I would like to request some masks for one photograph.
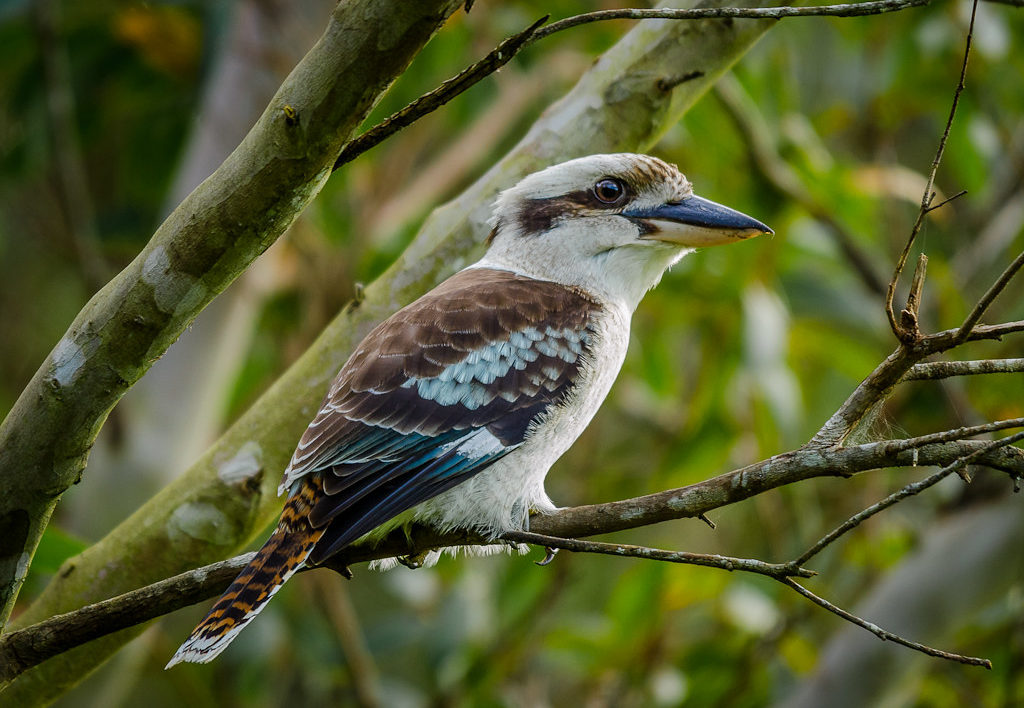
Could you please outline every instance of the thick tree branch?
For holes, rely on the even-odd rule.
[[[356,1],[337,5],[324,36],[286,80],[257,124],[236,151],[169,216],[134,262],[91,299],[45,361],[0,426],[0,552],[0,627],[4,625],[57,499],[81,474],[96,435],[114,404],[182,332],[191,320],[286,229],[317,193],[329,173],[334,157],[392,80],[406,68],[414,55],[460,4],[451,0],[429,0],[411,4]]]

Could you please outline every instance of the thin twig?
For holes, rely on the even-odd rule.
[[[535,37],[539,28],[549,19],[550,15],[545,15],[524,30],[506,39],[483,58],[431,91],[421,96],[377,125],[347,143],[342,150],[331,169],[336,170],[420,118],[438,109],[506,64]]]
[[[869,518],[904,499],[917,494],[929,488],[954,472],[957,472],[989,451],[1010,445],[1024,439],[1024,430],[1004,438],[992,442],[956,460],[928,477],[907,485],[895,493],[855,514],[823,537],[791,563],[796,566],[802,566],[834,541]]]
[[[884,400],[892,388],[916,365],[929,356],[945,352],[958,346],[964,341],[999,339],[1005,335],[1024,331],[1024,321],[1015,321],[994,325],[974,325],[965,340],[959,340],[960,329],[946,330],[924,336],[911,346],[903,343],[872,371],[856,388],[810,440],[805,447],[818,448],[840,445],[880,401]]]
[[[954,92],[950,112],[934,158],[931,165],[918,214],[906,244],[898,260],[888,287],[886,297],[886,312],[892,331],[899,341],[904,342],[916,339],[917,333],[908,331],[897,321],[893,305],[896,287],[914,242],[923,225],[925,217],[930,211],[934,195],[932,190],[936,174],[941,161],[956,113],[961,94],[964,89],[966,73],[973,37],[973,32],[978,0],[973,1],[970,20],[958,84]]]
[[[743,571],[768,576],[776,579],[793,576],[812,577],[815,573],[794,564],[775,564],[753,559],[736,558],[712,554],[706,554],[678,551],[671,551],[627,544],[617,544],[551,536],[529,532],[514,531],[503,534],[502,539],[518,543],[526,543],[547,548],[554,548],[576,552],[593,553],[625,557],[632,557],[717,568],[729,571]]]
[[[725,7],[721,8],[665,9],[623,9],[592,12],[565,18],[541,28],[550,16],[545,16],[522,31],[506,39],[485,57],[352,140],[344,146],[331,170],[336,170],[410,124],[439,108],[506,64],[525,47],[540,39],[570,28],[594,22],[619,19],[643,20],[650,19],[693,20],[736,18],[765,19],[778,19],[801,16],[823,16],[850,17],[880,14],[929,5],[932,0],[874,0],[867,2],[806,7],[748,8]],[[681,78],[680,83],[695,77],[692,73]]]
[[[1018,320],[994,325],[975,325],[971,330],[965,341],[1000,340],[1003,336],[1024,331],[1024,320]],[[925,337],[922,343],[930,346],[930,353],[936,353],[946,351],[959,345],[960,328],[934,333]]]
[[[1009,358],[1007,359],[975,360],[944,362],[932,362],[916,364],[907,373],[901,381],[926,380],[933,380],[961,376],[1007,373],[1024,373],[1024,358]]]
[[[883,446],[887,452],[892,453],[920,448],[929,445],[964,439],[1003,430],[1024,427],[1024,417],[1017,417],[973,426],[969,426],[898,440],[892,440],[863,444],[860,448],[870,448],[876,445]]]
[[[919,309],[923,298],[923,288],[927,270],[928,257],[924,253],[920,253],[906,304],[901,313],[901,325],[917,339],[920,335]]]
[[[931,656],[970,665],[982,666],[988,669],[993,668],[990,660],[973,657],[942,651],[901,637],[832,604],[807,589],[791,578],[780,578],[779,581],[787,585],[806,598],[818,605],[842,618],[871,632],[884,641],[892,641]]]
[[[636,20],[655,19],[690,20],[721,18],[779,19],[798,16],[825,16],[848,17],[880,14],[928,5],[931,0],[879,0],[879,1],[804,7],[750,8],[727,7],[721,8],[666,9],[662,8],[642,9],[615,9],[590,12],[557,21],[539,31],[534,39],[538,40],[565,29],[593,22],[620,19]]]
[[[928,212],[934,211],[967,194],[968,190],[964,189],[944,199],[937,204],[933,204],[928,207]]]
[[[977,323],[997,296],[1003,291],[1009,282],[1024,265],[1024,252],[1021,252],[1015,259],[1003,272],[997,280],[981,298],[961,326],[957,335],[958,341],[965,341]]]

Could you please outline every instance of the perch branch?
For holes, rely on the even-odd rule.
[[[6,622],[45,526],[61,494],[80,479],[96,436],[114,405],[180,335],[199,312],[279,237],[316,194],[327,178],[333,158],[390,82],[404,71],[415,54],[460,4],[451,0],[427,0],[408,5],[359,0],[336,6],[323,37],[296,67],[241,145],[171,213],[133,262],[92,297],[43,363],[0,425],[0,565],[0,629]]]
[[[624,557],[631,557],[716,568],[728,571],[740,571],[758,574],[778,579],[784,577],[798,576],[806,578],[813,577],[815,573],[791,563],[783,564],[768,563],[760,560],[730,557],[713,554],[705,554],[680,551],[671,551],[627,544],[608,543],[553,536],[528,532],[513,531],[503,534],[502,538],[507,541],[577,552],[593,553]]]
[[[813,477],[836,475],[847,476],[863,471],[892,466],[947,465],[967,456],[1016,476],[1024,476],[1024,451],[1010,447],[995,448],[989,441],[946,440],[955,433],[972,434],[1009,427],[1009,420],[904,440],[884,441],[836,449],[799,449],[687,487],[605,504],[562,509],[552,514],[532,517],[530,534],[508,534],[507,540],[583,551],[644,557],[759,573],[780,579],[792,575],[807,576],[797,563],[771,564],[760,561],[580,541],[572,538],[629,529],[671,519],[698,518],[706,512],[789,483]],[[254,555],[250,553],[214,563],[43,621],[0,637],[0,682],[7,681],[40,662],[86,642],[147,621],[221,593]],[[328,566],[339,571],[353,564],[383,558],[412,555],[440,547],[484,544],[491,541],[467,530],[442,534],[425,527],[414,527],[407,533],[397,530],[375,545],[355,544],[333,558]]]

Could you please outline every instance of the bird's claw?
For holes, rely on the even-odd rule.
[[[423,551],[418,553],[397,557],[398,562],[407,568],[415,570],[423,567],[429,551]]]
[[[545,547],[546,554],[543,560],[535,561],[536,565],[543,567],[548,565],[552,562],[559,551],[559,549],[550,547]]]

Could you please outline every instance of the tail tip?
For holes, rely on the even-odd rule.
[[[231,637],[203,645],[199,644],[202,637],[193,637],[185,641],[178,649],[163,669],[167,670],[181,663],[208,663],[218,656],[227,646],[233,637],[233,633]]]

